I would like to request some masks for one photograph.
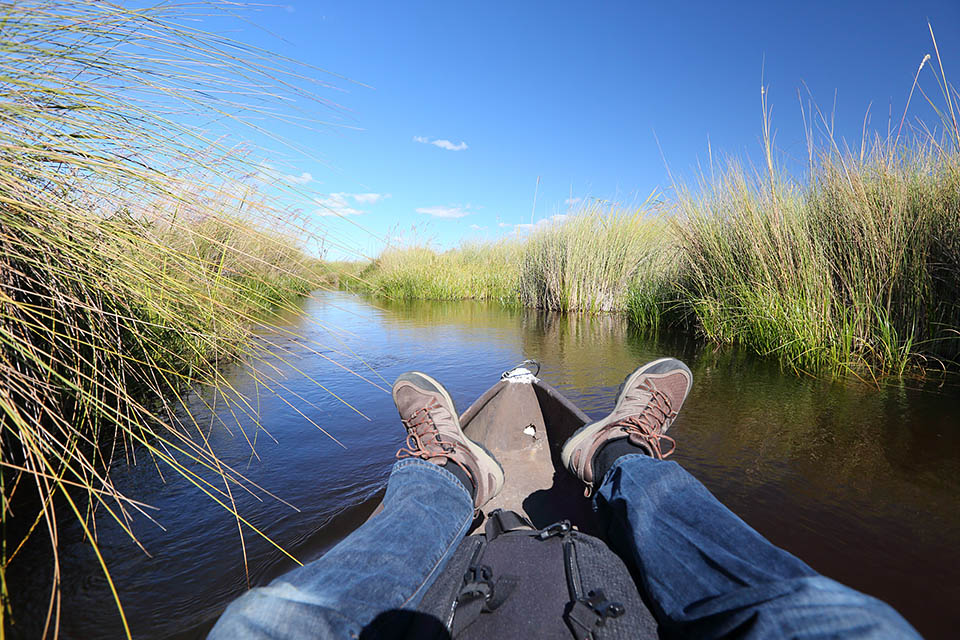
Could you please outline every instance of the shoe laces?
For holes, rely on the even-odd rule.
[[[443,407],[435,399],[431,402],[412,413],[407,419],[400,418],[407,431],[405,446],[400,448],[395,455],[398,460],[413,457],[425,460],[438,459],[451,460],[463,470],[472,483],[476,483],[475,479],[469,468],[462,463],[455,455],[458,449],[466,450],[465,446],[455,441],[444,441],[430,411]]]
[[[639,441],[649,448],[653,457],[661,460],[671,455],[676,450],[676,441],[662,432],[665,422],[674,420],[678,413],[673,410],[669,397],[655,386],[652,382],[644,381],[637,387],[650,394],[650,398],[645,407],[640,413],[628,416],[611,425],[614,428],[619,428],[628,435]],[[662,449],[661,441],[669,442],[670,448],[665,453]]]

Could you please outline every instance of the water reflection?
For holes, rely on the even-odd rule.
[[[735,351],[704,349],[689,340],[649,339],[630,330],[620,318],[565,315],[476,303],[414,303],[371,301],[344,294],[324,294],[305,303],[309,319],[285,316],[286,330],[260,336],[265,359],[255,367],[237,365],[230,374],[237,391],[263,418],[266,431],[255,430],[237,397],[231,405],[221,398],[210,412],[195,398],[201,418],[220,418],[231,430],[213,421],[210,434],[222,456],[255,483],[283,498],[293,508],[258,491],[235,493],[239,509],[303,561],[317,556],[360,523],[375,503],[402,433],[386,388],[398,373],[420,368],[443,380],[462,410],[510,366],[528,357],[543,363],[542,377],[595,417],[607,412],[622,378],[641,362],[667,355],[681,356],[693,369],[696,385],[674,430],[680,446],[675,457],[752,526],[826,574],[892,602],[926,635],[948,637],[960,623],[960,554],[952,544],[960,532],[960,430],[956,416],[958,390],[910,384],[883,388],[784,375],[777,366]],[[138,521],[136,530],[153,557],[140,554],[106,523],[100,529],[102,544],[137,638],[201,637],[227,601],[246,586],[236,522],[187,483],[168,475],[163,482],[148,462],[123,472],[121,482],[140,498],[160,509],[157,518],[168,531]],[[98,566],[76,529],[61,532],[65,560],[64,637],[118,637],[120,626]],[[19,635],[36,637],[34,617],[43,621],[48,573],[40,570],[46,549],[37,541],[23,553],[34,554],[33,571],[16,575]],[[253,583],[264,583],[292,564],[266,542],[248,533],[244,535]],[[256,457],[237,427],[244,426],[255,445]],[[341,396],[360,411],[350,409],[331,394]],[[347,447],[338,446],[321,428]]]

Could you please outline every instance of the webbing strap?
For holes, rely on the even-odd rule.
[[[451,631],[453,637],[457,637],[462,631],[479,618],[482,613],[495,611],[507,600],[519,583],[519,578],[511,575],[503,575],[494,581],[490,568],[486,566],[470,567],[464,578],[464,584],[457,599],[457,605]]]
[[[565,536],[572,528],[567,520],[538,531],[528,519],[510,510],[497,509],[489,513],[484,529],[484,541],[475,551],[465,575],[461,589],[456,601],[452,623],[449,627],[453,638],[457,637],[484,613],[494,611],[502,605],[522,581],[519,576],[509,575],[494,576],[492,569],[488,566],[481,563],[488,544],[504,534],[515,531],[528,531],[532,539],[544,541],[557,536]]]
[[[526,529],[531,530],[535,529],[531,522],[524,517],[510,510],[496,509],[489,514],[484,530],[485,537],[488,543],[506,532]]]

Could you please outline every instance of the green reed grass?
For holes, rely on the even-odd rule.
[[[927,359],[956,361],[958,349],[960,265],[957,249],[960,221],[960,155],[937,144],[919,142],[893,149],[878,141],[861,159],[827,154],[816,163],[811,182],[801,187],[778,176],[772,184],[766,179],[750,179],[740,166],[732,165],[721,180],[699,194],[683,194],[678,203],[684,215],[678,227],[683,254],[683,269],[679,285],[701,331],[713,341],[742,343],[761,353],[775,354],[799,369],[828,367],[899,374]]]
[[[629,299],[639,299],[657,289],[673,252],[669,222],[645,208],[634,210],[596,206],[586,207],[570,215],[565,222],[542,225],[526,237],[509,238],[495,242],[467,244],[456,249],[440,252],[423,243],[387,249],[361,271],[353,287],[393,298],[450,300],[463,299],[494,300],[507,304],[517,304],[554,310],[598,312],[627,310]]]
[[[921,72],[933,57],[927,54],[920,63],[910,96],[918,89],[941,118],[942,133],[936,136],[922,124],[901,138],[906,108],[894,139],[864,136],[858,154],[844,150],[830,135],[818,150],[809,136],[809,181],[798,183],[778,169],[772,154],[769,107],[762,91],[763,134],[767,174],[749,173],[734,161],[718,179],[704,184],[697,193],[680,188],[677,200],[679,241],[683,255],[676,290],[700,332],[715,341],[743,344],[762,354],[772,354],[797,369],[897,375],[956,363],[960,350],[960,260],[960,129],[956,118],[958,93],[947,81],[932,28],[929,32],[938,68],[929,67],[944,101],[938,106],[918,84]]]
[[[359,274],[356,286],[398,299],[419,299],[450,300],[465,299],[492,300],[514,304],[521,257],[517,243],[508,240],[489,244],[469,244],[451,251],[437,252],[423,243],[388,249]]]
[[[532,233],[524,242],[518,294],[521,304],[550,310],[599,312],[627,310],[629,300],[638,301],[657,292],[664,278],[675,247],[668,221],[644,207],[634,210],[589,205],[559,224],[549,225]]]
[[[678,188],[676,198],[659,204],[654,211],[588,207],[513,244],[510,260],[503,260],[502,249],[482,245],[440,253],[421,247],[387,251],[365,271],[366,287],[391,297],[444,299],[489,298],[555,311],[626,312],[633,325],[654,330],[666,321],[718,343],[737,343],[798,369],[897,375],[956,362],[960,353],[960,154],[945,142],[915,139],[894,147],[879,140],[856,158],[828,151],[814,159],[809,182],[800,184],[777,172],[774,177],[753,173],[734,161],[712,181],[694,191]],[[508,272],[510,277],[495,277],[488,266]]]
[[[315,103],[323,102],[303,87],[303,76],[281,59],[195,27],[209,15],[236,10],[234,3],[167,4],[139,9],[95,0],[0,2],[0,484],[3,538],[0,542],[0,636],[15,625],[6,573],[30,536],[46,535],[51,549],[53,580],[43,637],[58,636],[61,575],[58,553],[60,513],[72,514],[86,534],[111,589],[128,636],[121,600],[97,542],[97,517],[111,519],[136,542],[129,522],[147,507],[114,487],[110,471],[123,462],[146,461],[163,473],[177,473],[236,516],[239,535],[263,535],[232,507],[235,490],[264,492],[220,460],[188,409],[186,391],[202,387],[218,391],[234,413],[256,417],[255,409],[233,393],[217,365],[225,359],[260,357],[250,331],[269,322],[263,311],[277,305],[293,308],[292,300],[314,287],[317,265],[292,238],[310,236],[302,224],[257,196],[258,168],[211,123],[228,121],[240,126],[272,112],[278,97],[294,95]]]

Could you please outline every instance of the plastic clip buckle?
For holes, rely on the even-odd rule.
[[[608,600],[602,590],[598,590],[588,592],[587,597],[583,602],[588,605],[599,618],[597,624],[601,627],[607,618],[617,618],[621,616],[625,613],[625,609],[624,605],[618,602]]]
[[[547,527],[537,535],[537,539],[544,540],[555,536],[559,536],[569,532],[571,529],[571,523],[566,520],[552,524]]]
[[[486,565],[472,566],[468,568],[464,575],[463,582],[463,586],[460,593],[460,598],[471,598],[478,597],[488,601],[493,596],[494,588],[492,580],[492,570]]]

